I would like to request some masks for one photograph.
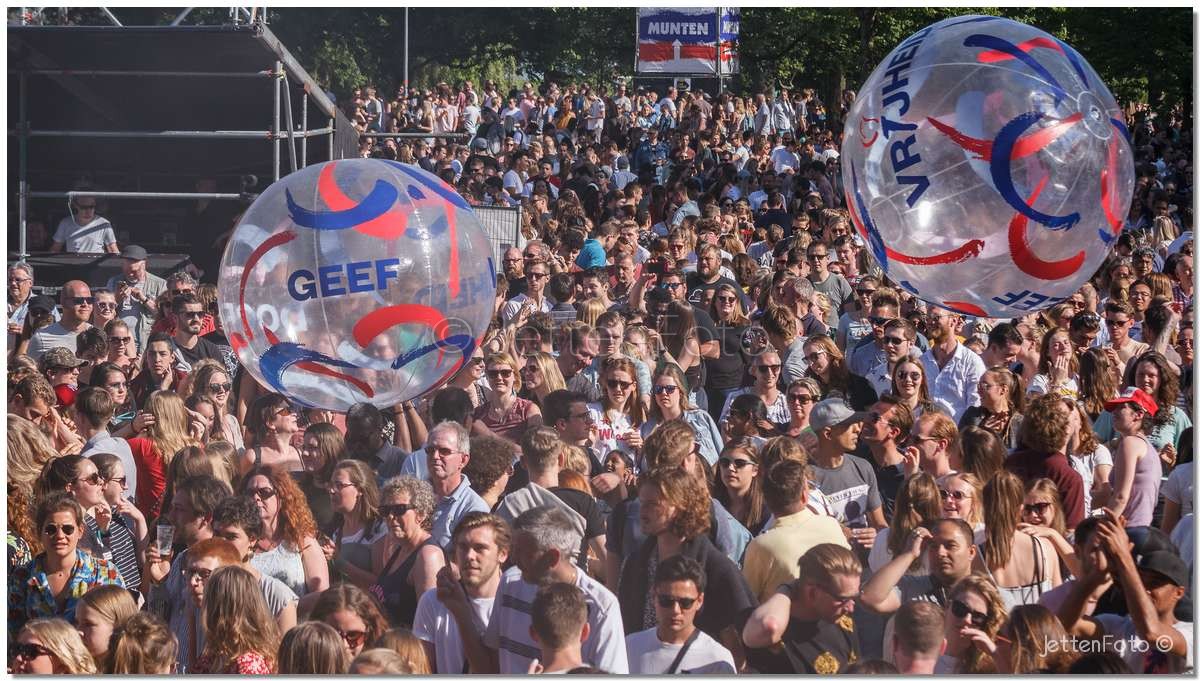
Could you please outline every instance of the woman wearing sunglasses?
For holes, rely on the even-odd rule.
[[[331,536],[328,542],[321,540],[327,556],[340,576],[366,588],[374,582],[376,573],[373,569],[373,555],[385,532],[383,520],[379,513],[380,497],[376,474],[366,463],[353,459],[337,462],[330,477],[326,492],[330,499],[332,509],[337,515],[331,526]]]
[[[383,635],[388,629],[387,621],[380,611],[374,599],[358,587],[348,584],[344,584],[325,591],[317,600],[310,615],[309,621],[320,621],[332,626],[338,633],[352,657],[357,655]]]
[[[712,484],[712,497],[718,502],[753,535],[757,536],[762,530],[771,514],[763,495],[762,469],[759,448],[750,438],[742,437],[729,441],[718,460],[718,470]]]
[[[958,581],[951,590],[945,613],[945,651],[939,659],[934,671],[935,675],[990,673],[996,671],[989,644],[1006,620],[1007,612],[995,586],[986,576],[976,573],[967,576]]]
[[[308,594],[324,591],[329,587],[329,570],[326,557],[316,538],[317,529],[302,492],[289,474],[280,467],[265,465],[251,469],[243,478],[240,488],[241,494],[254,498],[264,525],[263,537],[258,541],[258,551],[250,561],[256,569],[283,582],[302,598]]]
[[[105,584],[125,585],[116,567],[102,558],[95,557],[79,548],[79,542],[86,530],[83,509],[68,493],[52,493],[39,504],[35,517],[40,534],[42,551],[31,561],[9,574],[8,619],[10,640],[15,639],[25,622],[40,617],[61,617],[74,625],[76,607],[83,595],[93,587]]]
[[[1002,366],[996,366],[984,372],[976,386],[980,399],[980,405],[967,407],[958,423],[960,430],[970,426],[977,426],[987,430],[999,437],[1007,449],[1018,447],[1018,437],[1023,416],[1025,398],[1019,377],[1007,368]]]
[[[621,356],[611,356],[603,361],[601,372],[601,398],[599,402],[589,404],[588,409],[597,429],[592,445],[595,458],[604,461],[610,451],[617,450],[636,456],[642,445],[641,426],[646,417],[641,391],[638,384],[636,367],[631,359]]]
[[[212,438],[228,441],[238,450],[244,449],[242,429],[236,417],[230,413],[230,399],[233,388],[232,379],[223,364],[215,360],[205,359],[193,366],[192,379],[189,384],[191,395],[203,395],[211,400],[216,410],[212,420]]]
[[[902,400],[912,411],[914,420],[926,411],[937,411],[938,407],[930,400],[924,367],[919,360],[911,359],[898,361],[892,372],[891,393]]]
[[[1040,595],[1062,583],[1062,574],[1057,555],[1047,541],[1019,529],[1024,508],[1025,488],[1019,477],[1005,470],[986,483],[983,493],[983,503],[986,537],[975,559],[975,568],[991,576],[997,585],[1002,599],[1009,611],[1018,606],[1037,603]]]
[[[65,621],[57,618],[40,618],[29,622],[21,629],[14,645],[9,648],[9,672],[15,674],[56,675],[60,674],[85,675],[98,673],[95,661],[85,646],[78,631]]]
[[[652,380],[652,400],[649,417],[641,426],[641,435],[644,441],[660,424],[681,419],[693,429],[700,454],[710,465],[714,465],[718,458],[718,454],[723,445],[723,441],[716,423],[705,410],[693,407],[688,400],[687,382],[683,372],[677,365],[668,363],[656,370]]]
[[[474,435],[492,435],[502,437],[518,445],[527,429],[539,427],[542,423],[541,409],[530,401],[519,397],[517,393],[521,388],[521,377],[518,371],[519,365],[508,353],[492,353],[485,358],[485,373],[492,389],[486,401],[477,407],[474,413]]]
[[[102,557],[117,569],[126,587],[137,590],[141,583],[141,569],[138,539],[124,522],[114,521],[114,511],[105,498],[105,481],[93,460],[77,455],[55,458],[46,464],[35,488],[39,498],[58,492],[69,493],[84,511],[84,525],[80,531],[80,547],[95,556]]]
[[[383,490],[379,512],[387,524],[388,534],[373,547],[374,574],[380,575],[369,590],[382,602],[384,613],[392,626],[412,627],[419,599],[425,591],[436,586],[437,573],[445,564],[444,553],[430,537],[434,507],[434,493],[429,483],[410,476],[399,476],[388,481]]]
[[[816,380],[822,389],[822,399],[840,397],[845,400],[857,411],[864,411],[877,401],[877,395],[869,381],[850,372],[843,355],[833,340],[828,335],[818,334],[808,338],[803,345],[805,359],[808,365],[807,376]]]
[[[1027,534],[1045,539],[1051,544],[1057,553],[1066,571],[1075,575],[1079,574],[1079,562],[1073,545],[1068,539],[1060,493],[1056,484],[1048,478],[1040,478],[1027,483],[1025,496],[1022,508],[1022,521],[1017,527]]]
[[[239,468],[243,473],[258,466],[273,466],[289,472],[299,472],[305,469],[300,451],[292,443],[293,436],[299,432],[298,415],[286,398],[279,394],[271,393],[255,399],[246,420],[252,437],[253,445],[246,448],[239,460]]]

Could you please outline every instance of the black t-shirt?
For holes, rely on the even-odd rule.
[[[716,325],[706,310],[693,304],[692,309],[697,327],[696,331],[698,340],[701,344],[711,341],[719,339],[720,335],[717,331]]]
[[[875,471],[878,489],[882,500],[885,519],[890,523],[894,512],[895,501],[900,487],[905,479],[903,463],[879,467],[868,450],[864,457],[870,462]]]
[[[780,645],[769,648],[746,648],[746,663],[760,674],[841,674],[846,667],[859,659],[858,638],[850,615],[844,615],[834,623],[823,620],[810,621],[791,618]],[[741,623],[743,627],[752,610],[748,610],[742,614]]]
[[[175,346],[179,354],[188,364],[193,366],[203,359],[213,359],[225,365],[225,356],[218,345],[200,337],[195,345],[192,349],[188,349],[178,344]]]
[[[509,284],[506,296],[506,300],[512,300],[515,296],[526,293],[528,290],[528,281],[527,277],[523,276],[516,279],[509,279],[507,284]]]
[[[713,291],[722,284],[730,286],[743,298],[742,303],[746,306],[745,296],[741,294],[741,287],[734,281],[726,277],[719,277],[716,281],[709,283],[704,282],[699,272],[689,272],[686,276],[686,286],[688,294],[688,301],[697,309],[703,309],[707,312],[708,291]]]
[[[728,389],[741,387],[745,373],[746,361],[741,343],[742,336],[749,326],[745,325],[736,326],[720,325],[717,329],[720,345],[720,356],[715,359],[704,359],[707,369],[706,380],[706,387],[716,389]]]
[[[549,490],[585,519],[585,531],[581,543],[578,563],[582,566],[586,566],[588,553],[588,541],[593,538],[605,535],[606,531],[605,519],[594,497],[573,488],[556,487]]]

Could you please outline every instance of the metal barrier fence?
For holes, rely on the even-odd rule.
[[[474,206],[473,210],[484,230],[487,234],[492,247],[492,253],[497,272],[501,271],[503,252],[510,247],[524,248],[526,241],[521,232],[521,207],[484,206]]]

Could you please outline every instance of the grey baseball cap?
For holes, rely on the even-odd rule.
[[[835,427],[855,422],[862,419],[862,413],[854,410],[841,398],[830,398],[819,402],[813,406],[809,416],[809,422],[812,428],[816,432],[828,427]]]

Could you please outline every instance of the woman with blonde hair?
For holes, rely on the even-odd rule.
[[[278,627],[266,604],[258,578],[239,566],[224,566],[213,571],[205,584],[204,591],[203,620],[205,628],[205,649],[190,672],[197,674],[228,674],[249,675],[272,674],[279,645]]]
[[[19,565],[23,565],[33,558],[32,547],[40,546],[40,538],[32,517],[34,498],[32,492],[34,483],[40,476],[45,464],[58,456],[48,438],[30,420],[10,414],[7,419],[7,450],[8,479],[6,484],[8,529],[7,538],[9,572]]]
[[[383,504],[380,508],[380,515],[386,522],[388,533],[384,540],[377,542],[372,551],[373,574],[378,576],[369,585],[369,591],[381,602],[383,610],[391,623],[410,627],[413,623],[418,601],[425,591],[436,586],[437,573],[445,564],[444,554],[430,535],[436,501],[429,482],[405,475],[390,479],[382,492]]]
[[[493,352],[485,358],[485,372],[492,389],[485,402],[477,407],[474,413],[473,435],[495,435],[519,444],[527,429],[542,425],[542,414],[540,408],[532,402],[517,395],[522,386],[519,365],[511,355],[505,352]]]
[[[190,392],[189,396],[202,395],[210,399],[216,409],[216,413],[211,426],[215,438],[230,442],[238,450],[245,448],[241,427],[236,416],[230,412],[230,399],[233,389],[233,382],[225,366],[216,360],[206,359],[197,363],[193,368],[189,384]]]
[[[85,593],[76,607],[75,624],[85,646],[93,657],[98,667],[104,667],[109,648],[110,640],[114,632],[119,629],[138,612],[138,606],[128,590],[116,585],[102,585]]]
[[[597,430],[592,442],[593,454],[599,460],[604,460],[610,451],[618,449],[633,456],[640,450],[642,443],[640,429],[646,418],[641,391],[637,379],[637,369],[632,359],[622,356],[611,356],[603,361],[600,374],[601,401],[586,405]]]
[[[1051,479],[1041,478],[1028,482],[1022,508],[1022,521],[1017,527],[1028,534],[1046,539],[1052,545],[1068,572],[1075,575],[1079,574],[1079,563],[1074,547],[1068,537],[1060,493],[1056,484]]]
[[[399,655],[410,670],[410,674],[421,676],[433,674],[427,655],[425,646],[420,639],[415,636],[411,629],[404,627],[397,627],[389,630],[379,637],[371,646],[370,650],[364,652],[359,658],[375,650],[384,650],[393,651]]]
[[[983,483],[979,478],[968,472],[959,472],[943,478],[939,484],[939,493],[942,500],[941,517],[960,519],[971,525],[975,533],[976,544],[982,543],[985,533],[985,527],[983,521]]]
[[[147,612],[138,612],[125,621],[111,636],[105,658],[104,673],[120,675],[164,675],[175,672],[178,647],[178,641],[165,622],[157,615]]]
[[[903,480],[898,491],[890,524],[878,532],[868,558],[868,562],[872,572],[876,572],[905,550],[905,542],[914,530],[924,524],[937,519],[942,515],[940,491],[934,478],[926,473],[919,472]],[[924,561],[914,561],[909,573],[920,575],[925,573]]]
[[[331,675],[347,673],[350,663],[350,655],[338,631],[331,626],[321,621],[308,621],[298,625],[287,632],[282,639],[278,656],[278,673],[284,675],[315,674]]]
[[[1025,604],[1010,608],[1007,621],[997,632],[994,639],[979,643],[989,649],[995,662],[997,673],[1005,674],[1064,673],[1076,657],[1074,644],[1058,617],[1046,607],[1036,604]]]
[[[539,351],[524,356],[525,362],[519,371],[522,387],[517,396],[530,401],[540,408],[545,397],[553,391],[566,389],[566,384],[558,365],[553,356],[548,353]]]
[[[377,648],[366,650],[353,658],[348,672],[352,675],[410,675],[415,673],[401,654],[387,648]]]
[[[157,517],[160,513],[167,484],[166,470],[177,453],[184,447],[201,445],[189,432],[189,417],[183,399],[171,391],[156,391],[147,398],[143,413],[148,424],[136,437],[129,438],[128,442],[136,463],[138,481],[135,505],[148,518]]]
[[[1019,605],[1036,603],[1042,594],[1059,585],[1063,579],[1058,560],[1051,560],[1054,551],[1040,538],[1023,532],[1019,527],[1022,516],[1025,493],[1024,486],[1018,477],[1006,470],[1000,472],[984,486],[983,505],[986,537],[976,557],[976,568],[985,571],[996,583],[1001,596],[1009,611]]]
[[[994,640],[997,632],[1007,619],[1007,610],[994,583],[983,574],[973,573],[959,580],[951,589],[945,611],[945,631],[946,647],[934,670],[936,675],[991,673],[995,671],[995,662],[992,658],[991,647],[986,643]]]
[[[375,580],[372,558],[378,544],[385,534],[385,525],[379,513],[381,500],[376,474],[366,463],[352,458],[335,464],[327,489],[332,509],[337,515],[332,525],[331,539],[333,546],[332,565],[343,576],[363,588],[368,588]]]
[[[589,326],[595,326],[596,320],[602,314],[607,311],[608,307],[604,301],[598,298],[590,298],[577,303],[577,320]]]
[[[762,488],[766,468],[762,466],[759,450],[750,438],[738,438],[727,443],[718,460],[718,471],[712,485],[712,496],[718,502],[753,535],[759,535],[771,514],[764,500]]]
[[[850,372],[843,355],[832,338],[821,333],[807,338],[803,344],[804,357],[808,364],[806,375],[816,380],[822,390],[821,400],[837,397],[846,401],[855,411],[864,411],[877,401],[876,391],[866,379]]]
[[[9,649],[11,672],[15,674],[35,674],[39,675],[60,674],[97,674],[97,668],[94,660],[84,644],[77,630],[65,620],[57,618],[39,618],[26,623],[17,635],[15,644]]]
[[[692,406],[688,398],[688,384],[683,371],[675,364],[665,363],[655,371],[652,380],[652,400],[649,417],[641,426],[641,435],[644,442],[659,425],[680,419],[694,431],[700,454],[710,465],[715,463],[723,443],[719,429],[707,411]]]

